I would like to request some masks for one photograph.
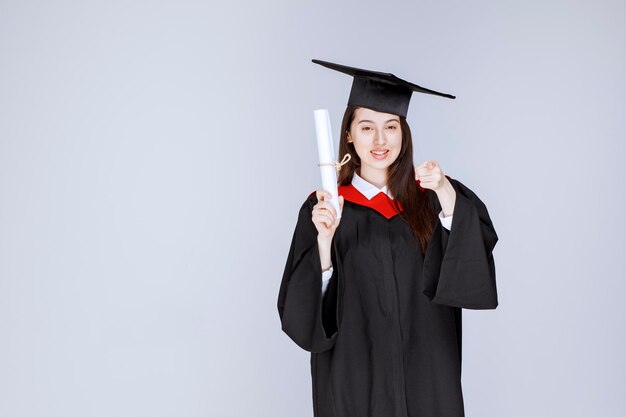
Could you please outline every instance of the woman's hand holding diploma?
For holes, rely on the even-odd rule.
[[[337,218],[336,211],[329,201],[332,197],[331,193],[319,188],[316,192],[318,203],[313,207],[312,214],[312,220],[318,232],[318,245],[322,270],[328,269],[331,265],[331,243],[336,229],[340,223],[341,218]],[[339,201],[340,209],[343,210],[343,206],[344,200],[343,196],[339,196]]]
[[[314,110],[314,118],[319,158],[319,164],[322,182],[322,188],[315,191],[318,202],[314,207],[312,213],[312,220],[318,231],[318,248],[323,272],[332,266],[331,259],[331,249],[332,241],[335,231],[339,224],[343,207],[343,197],[338,195],[337,174],[341,167],[349,161],[351,157],[350,153],[345,154],[341,162],[335,161],[335,156],[329,114],[327,109]],[[331,200],[335,196],[336,200]]]

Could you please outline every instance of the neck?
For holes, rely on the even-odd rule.
[[[362,165],[359,173],[358,173],[360,177],[379,188],[381,188],[385,186],[387,182],[387,175],[386,171],[373,169],[367,169]]]

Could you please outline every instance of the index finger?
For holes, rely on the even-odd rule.
[[[325,201],[333,197],[332,196],[329,192],[328,192],[323,189],[319,189],[317,190],[316,191],[316,196],[319,202],[320,201]]]
[[[416,171],[420,169],[426,167],[429,161],[429,160],[425,161],[424,161],[419,164],[415,166],[415,171]]]

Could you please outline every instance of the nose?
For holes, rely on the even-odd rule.
[[[386,141],[384,129],[378,129],[377,132],[375,139],[375,143],[378,145],[383,145]]]

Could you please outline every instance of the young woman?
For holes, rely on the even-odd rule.
[[[464,413],[461,379],[461,309],[495,309],[498,304],[492,251],[498,239],[485,205],[471,190],[459,181],[444,174],[436,161],[426,161],[414,166],[411,135],[406,116],[411,91],[455,97],[422,88],[389,74],[370,71],[313,60],[318,63],[354,76],[354,82],[341,128],[339,148],[340,160],[348,153],[352,158],[340,168],[338,183],[341,220],[337,219],[327,191],[319,189],[309,195],[300,210],[279,292],[278,309],[283,329],[295,343],[311,353],[314,416],[319,417],[463,417]]]

